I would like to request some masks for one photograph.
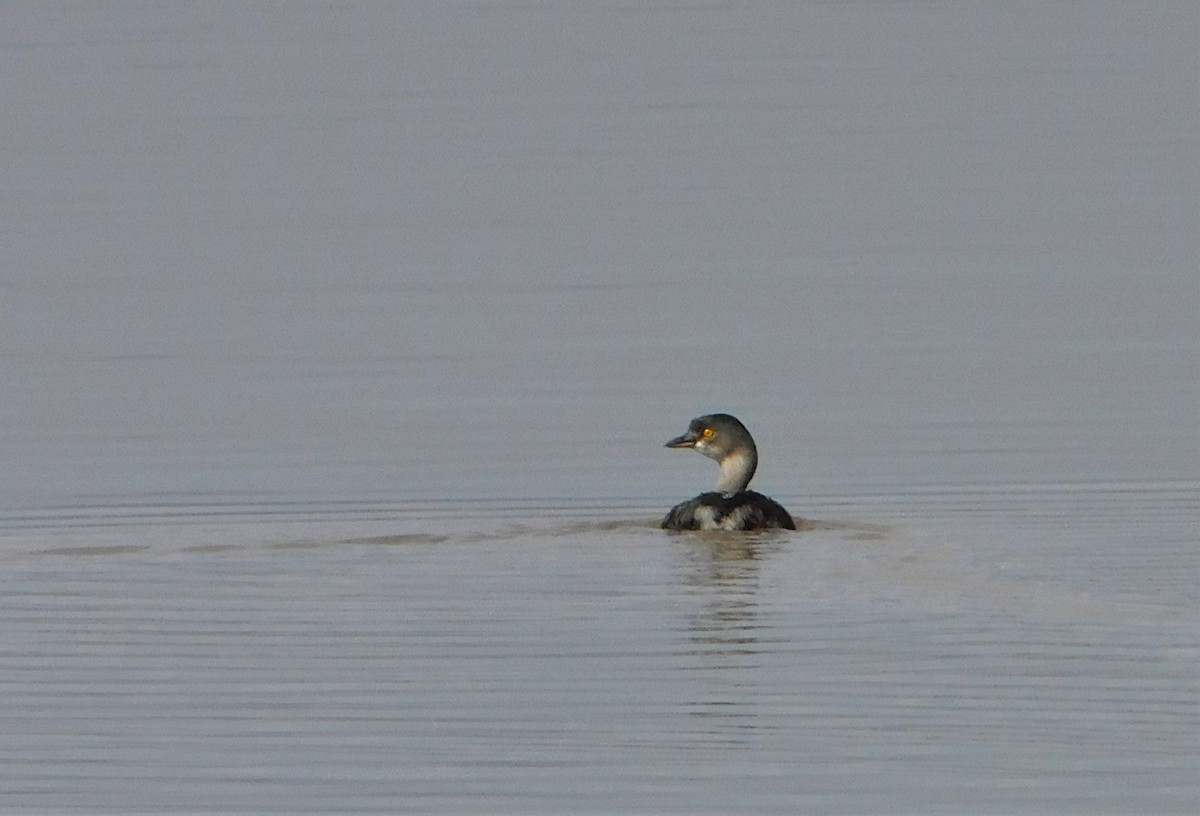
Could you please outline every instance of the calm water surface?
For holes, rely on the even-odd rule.
[[[1195,92],[1200,22],[1191,3],[923,4],[452,4],[115,4],[6,5],[0,41],[5,110],[0,255],[0,797],[3,812],[1200,812],[1200,296],[1200,121]],[[754,485],[811,522],[794,534],[718,537],[663,534],[661,513],[716,479],[709,461],[660,446],[710,410],[738,413],[755,433],[763,459]]]
[[[823,523],[798,533],[749,538],[664,535],[644,519],[645,507],[616,512],[583,504],[376,506],[330,509],[138,508],[130,518],[23,522],[37,529],[6,537],[4,617],[4,800],[17,808],[384,810],[924,811],[957,812],[1000,802],[1005,809],[1188,811],[1197,800],[1196,739],[1200,720],[1194,490],[1161,486],[1135,490],[1030,492],[1010,495],[981,514],[978,494],[908,498],[910,512],[928,514],[887,524]],[[411,531],[351,539],[334,537],[350,529]],[[1088,525],[1081,511],[1107,507],[1104,525]]]

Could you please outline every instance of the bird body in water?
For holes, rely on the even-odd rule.
[[[670,530],[725,530],[736,531],[778,528],[795,530],[795,520],[782,506],[765,495],[746,489],[757,467],[757,450],[751,434],[739,420],[729,414],[709,414],[692,420],[686,433],[667,442],[666,448],[692,448],[719,463],[721,474],[714,492],[708,492],[674,506],[662,521],[662,528]]]

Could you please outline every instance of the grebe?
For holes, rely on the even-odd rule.
[[[766,496],[746,489],[757,468],[757,451],[752,436],[740,421],[731,415],[718,413],[702,416],[692,420],[686,433],[667,442],[665,446],[672,448],[692,448],[719,463],[721,472],[715,492],[708,492],[674,506],[662,521],[662,528],[669,530],[725,530],[736,531],[781,528],[791,530],[796,529],[792,516],[778,503]]]

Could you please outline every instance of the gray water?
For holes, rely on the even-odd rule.
[[[0,12],[0,565],[0,811],[869,812],[1195,812],[1200,810],[1200,94],[1200,15],[1191,3],[398,3],[7,3]],[[808,521],[799,532],[717,538],[658,531],[664,509],[714,483],[710,461],[660,447],[697,413],[735,412],[754,431],[763,458],[754,484]]]

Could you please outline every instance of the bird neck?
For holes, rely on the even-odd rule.
[[[721,474],[716,489],[726,496],[731,496],[746,489],[756,469],[757,459],[755,450],[740,449],[729,453],[719,462]]]

